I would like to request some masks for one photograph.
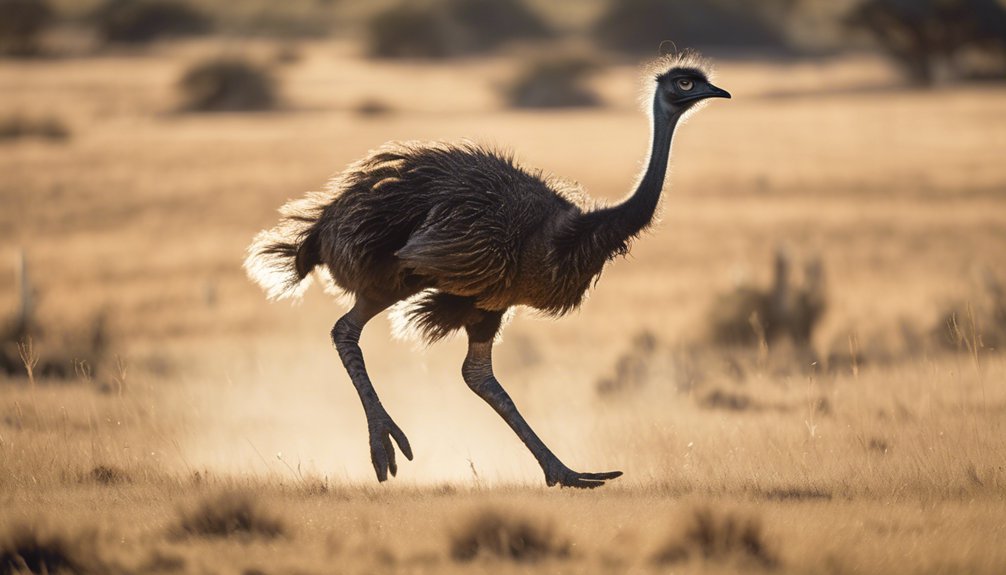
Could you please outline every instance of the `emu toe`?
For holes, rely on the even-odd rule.
[[[588,472],[582,473],[573,471],[564,467],[546,474],[546,481],[548,486],[552,486],[557,484],[561,487],[567,487],[585,489],[592,489],[604,485],[606,481],[620,477],[623,473],[620,471],[600,472],[594,473]]]
[[[371,457],[373,466],[379,482],[387,481],[389,470],[392,477],[397,474],[397,466],[392,438],[407,459],[411,461],[414,457],[407,438],[398,426],[387,416],[371,419],[368,425]]]

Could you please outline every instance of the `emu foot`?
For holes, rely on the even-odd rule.
[[[604,485],[606,481],[620,477],[624,473],[617,471],[594,473],[582,473],[573,471],[561,464],[562,463],[558,463],[545,469],[546,477],[546,482],[549,487],[557,484],[561,487],[568,487],[586,489],[592,489]]]
[[[413,454],[407,438],[386,412],[382,412],[368,417],[368,424],[370,448],[372,463],[379,482],[387,481],[389,470],[392,477],[397,474],[397,467],[394,448],[392,444],[392,438],[409,461],[413,460]]]

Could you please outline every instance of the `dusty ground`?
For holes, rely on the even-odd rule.
[[[186,64],[221,47],[196,43],[157,47],[144,54],[0,64],[0,113],[54,114],[68,122],[73,134],[67,142],[0,142],[0,235],[6,259],[24,247],[38,296],[38,319],[52,333],[85,327],[102,309],[108,317],[112,357],[92,375],[58,383],[13,376],[0,385],[0,520],[8,537],[31,526],[61,534],[93,570],[221,572],[626,572],[757,569],[822,573],[999,573],[1006,569],[1006,432],[1006,361],[991,348],[951,355],[903,335],[927,333],[952,301],[978,301],[983,272],[1002,273],[1006,248],[1006,92],[1000,87],[946,88],[931,92],[901,91],[883,63],[847,58],[821,64],[721,63],[718,80],[736,99],[712,104],[679,132],[661,224],[607,272],[583,310],[557,322],[518,313],[499,350],[498,374],[544,439],[575,469],[623,469],[625,477],[589,494],[545,489],[535,464],[509,430],[460,382],[461,341],[426,349],[390,339],[387,321],[375,321],[362,341],[376,387],[417,453],[392,482],[379,486],[371,478],[363,415],[326,335],[342,308],[315,288],[300,307],[267,303],[239,270],[244,247],[286,198],[320,187],[329,175],[387,139],[474,139],[514,148],[524,162],[581,182],[594,197],[616,199],[627,191],[646,147],[646,120],[636,109],[635,70],[613,66],[594,80],[608,105],[598,109],[542,113],[505,111],[495,90],[515,69],[503,59],[446,65],[376,64],[358,59],[344,43],[305,44],[301,61],[281,69],[286,109],[271,114],[177,115],[174,82]],[[839,370],[812,369],[780,348],[731,372],[720,357],[689,351],[703,336],[713,297],[743,280],[767,281],[773,252],[786,245],[797,262],[819,255],[825,264],[830,309],[814,343],[820,357],[857,357]],[[450,546],[483,508],[541,525],[555,548],[541,562],[516,562],[483,552],[473,565],[455,560]],[[181,514],[206,498],[235,491],[249,493],[262,512],[283,524],[281,537],[178,534]],[[619,394],[599,395],[594,386],[632,353],[641,354],[647,375]],[[389,115],[363,118],[352,110],[369,97],[392,107]],[[14,274],[3,267],[1,304],[15,306]],[[641,331],[655,335],[656,350],[636,353],[632,340]],[[715,519],[710,529],[690,529],[705,508]],[[670,547],[680,551],[670,564],[652,559]],[[36,348],[43,357],[60,353],[42,339]],[[267,58],[272,45],[244,46]],[[8,544],[0,538],[0,571]]]

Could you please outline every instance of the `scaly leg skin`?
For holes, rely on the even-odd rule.
[[[563,487],[586,488],[595,488],[622,475],[621,471],[594,473],[581,473],[571,470],[559,460],[536,434],[521,415],[510,397],[493,374],[491,356],[493,340],[500,326],[502,312],[484,312],[484,317],[477,323],[466,327],[469,339],[468,353],[462,368],[463,377],[470,388],[485,401],[505,420],[535,457],[542,469],[548,486],[559,485]]]
[[[398,426],[393,421],[380,401],[367,373],[361,349],[358,344],[363,326],[373,317],[388,307],[360,298],[349,312],[339,319],[331,332],[332,338],[345,368],[350,376],[362,402],[368,424],[371,458],[378,480],[382,482],[387,480],[389,471],[392,477],[396,475],[397,467],[392,439],[397,443],[399,448],[408,460],[413,460],[413,454],[407,438]]]

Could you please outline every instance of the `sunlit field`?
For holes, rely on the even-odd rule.
[[[716,82],[734,95],[697,113],[677,134],[659,223],[607,270],[581,310],[556,321],[519,309],[496,351],[496,374],[539,434],[568,465],[581,471],[623,470],[626,475],[590,492],[545,487],[539,467],[504,422],[462,382],[463,337],[427,348],[394,338],[384,317],[369,324],[361,343],[375,387],[416,452],[386,484],[375,481],[360,402],[328,337],[345,306],[315,285],[300,305],[267,302],[240,267],[254,233],[273,224],[283,201],[322,187],[329,177],[386,140],[472,140],[513,150],[520,162],[578,182],[598,200],[614,201],[629,192],[647,151],[649,126],[638,105],[639,79],[634,64],[608,60],[591,80],[603,105],[575,110],[521,111],[505,107],[497,88],[517,71],[514,57],[395,63],[367,60],[350,41],[301,41],[296,61],[279,67],[282,105],[276,111],[207,115],[179,112],[178,76],[190,62],[234,48],[214,39],[155,45],[139,53],[0,62],[0,106],[30,116],[59,115],[70,136],[0,142],[0,301],[6,322],[23,298],[19,260],[24,257],[40,332],[19,350],[34,372],[30,379],[13,342],[3,344],[16,363],[0,380],[0,573],[29,572],[31,544],[71,572],[116,573],[583,573],[587,572],[1002,573],[1006,568],[1006,360],[997,347],[1006,339],[1006,297],[994,291],[1006,281],[1006,87],[993,84],[906,90],[884,59],[854,54],[818,61],[718,60]],[[827,307],[809,345],[763,340],[748,348],[715,345],[710,334],[720,304],[741,286],[770,289],[777,253],[790,262],[796,287],[809,262],[819,261]],[[73,347],[100,330],[102,354],[82,363]],[[240,47],[262,59],[273,58],[279,44],[258,39]],[[58,377],[40,367],[60,360],[75,366]],[[367,113],[360,105],[375,100],[383,111]]]

